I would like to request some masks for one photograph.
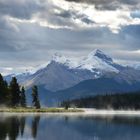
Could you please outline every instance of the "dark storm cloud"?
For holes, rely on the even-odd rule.
[[[82,2],[86,3],[99,5],[103,5],[111,3],[115,2],[113,3],[118,2],[119,2],[123,4],[134,5],[139,4],[139,0],[116,0],[118,1],[114,0],[67,0],[65,1],[73,2],[77,2],[81,3]]]
[[[62,11],[61,13],[57,14],[54,15],[59,16],[65,18],[71,18],[72,16],[71,12],[69,11]]]
[[[139,8],[140,1],[138,0],[65,0],[71,2],[84,3],[91,4],[95,5],[96,8],[102,10],[115,10],[119,8],[121,8],[122,5],[128,6],[130,8]]]
[[[84,23],[88,24],[92,24],[95,23],[95,22],[85,17],[81,19]]]
[[[55,15],[65,19],[62,20],[74,19],[72,20],[77,19],[78,19],[84,23],[87,24],[94,24],[95,22],[87,17],[86,15],[74,12],[75,11],[67,11],[69,10],[65,11],[67,10],[62,10],[59,14],[55,14]]]

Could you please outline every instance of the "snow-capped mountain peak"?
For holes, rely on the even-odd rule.
[[[59,53],[55,53],[52,57],[52,61],[54,61],[60,63],[67,63],[65,62],[69,61],[66,57]]]
[[[69,59],[68,59],[63,55],[59,53],[55,53],[52,57],[52,61],[50,62],[55,62],[66,66],[70,68],[75,68],[77,65],[78,64],[74,62]]]
[[[87,69],[91,71],[94,71],[96,68],[96,70],[98,69],[104,71],[111,71],[118,72],[118,70],[114,67],[113,66],[113,62],[112,58],[108,56],[101,51],[97,49],[93,50],[91,53],[90,52],[88,56],[81,61],[78,67],[80,68],[78,69]]]
[[[24,87],[29,88],[33,86],[31,85],[37,85],[42,87],[45,89],[52,91],[62,90],[73,86],[78,83],[85,80],[91,79],[95,79],[99,78],[103,76],[111,77],[114,76],[117,80],[122,82],[123,80],[128,82],[131,83],[131,82],[139,80],[140,75],[138,70],[131,69],[129,68],[113,62],[112,58],[103,53],[102,51],[98,50],[94,50],[86,56],[84,60],[83,58],[80,62],[75,60],[71,58],[70,60],[68,59],[64,56],[58,53],[55,53],[52,58],[48,65],[44,65],[43,68],[40,69],[36,72],[32,74],[24,74],[18,75],[16,76],[21,85],[26,86]],[[10,77],[5,77],[5,79],[9,79],[10,82],[12,75],[8,76]],[[130,76],[127,75],[131,74],[130,75]]]
[[[71,69],[78,69],[76,68],[81,69],[90,70],[91,72],[100,71],[111,72],[109,71],[114,72],[119,72],[117,68],[115,67],[114,66],[115,63],[113,62],[112,58],[105,54],[105,53],[98,49],[96,49],[94,50],[88,54],[88,56],[83,59],[79,62],[72,61],[68,59],[63,55],[59,53],[55,53],[52,57],[52,60],[51,59],[50,63],[52,62],[53,66],[55,63],[60,64],[66,66]]]
[[[101,50],[97,49],[95,49],[89,53],[89,56],[94,56],[99,53],[102,54],[104,54]]]
[[[98,49],[93,50],[90,54],[89,52],[88,58],[90,59],[94,58],[93,59],[96,57],[97,57],[103,61],[112,63],[113,62],[112,58],[107,55],[100,50]]]

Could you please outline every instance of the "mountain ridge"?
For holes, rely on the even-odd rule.
[[[26,87],[27,89],[34,85],[43,86],[44,86],[44,88],[53,92],[69,88],[85,80],[91,79],[95,79],[100,78],[107,75],[112,78],[116,76],[116,79],[122,81],[132,82],[137,81],[140,76],[139,77],[139,72],[132,68],[122,66],[122,65],[115,63],[111,57],[107,55],[99,49],[96,49],[91,52],[83,59],[78,62],[74,62],[68,59],[64,56],[60,54],[56,53],[52,56],[52,60],[50,60],[46,67],[44,67],[32,74],[27,74],[29,75],[25,77],[20,75],[17,77],[21,84],[22,85]],[[127,76],[130,74],[131,72],[131,76]],[[117,75],[119,74],[120,76]]]

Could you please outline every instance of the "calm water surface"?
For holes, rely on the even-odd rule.
[[[46,114],[40,115],[6,115],[0,114],[0,140],[140,140],[140,117],[104,117],[86,116],[88,117],[82,116],[75,116],[53,115],[44,115]]]

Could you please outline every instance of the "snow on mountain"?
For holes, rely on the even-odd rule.
[[[118,73],[124,69],[126,68],[122,66],[113,62],[112,58],[103,53],[102,51],[98,50],[93,50],[84,60],[83,58],[80,62],[76,62],[68,59],[64,56],[60,54],[56,53],[52,56],[52,60],[45,66],[42,67],[34,73],[32,73],[17,75],[18,81],[27,88],[29,88],[33,85],[37,85],[42,86],[46,89],[50,90],[51,91],[56,91],[64,89],[71,87],[80,82],[85,80],[92,79],[96,79],[102,77],[102,76],[107,74],[112,76],[113,73],[113,75]]]
[[[101,59],[106,62],[107,62],[111,63],[109,62],[113,63],[113,62],[112,58],[107,55],[100,50],[96,49],[92,51],[88,56],[88,57],[93,58],[91,57],[95,56]]]
[[[97,49],[93,51],[89,54],[89,55],[80,62],[78,68],[81,69],[85,69],[89,70],[93,72],[98,69],[103,71],[112,72],[119,72],[119,70],[115,67],[112,65],[115,64],[112,59],[112,58],[106,55],[101,51]]]
[[[77,84],[82,81],[90,79],[95,79],[100,77],[109,72],[118,73],[120,65],[115,64],[111,58],[103,53],[102,51],[98,50],[94,50],[84,59],[79,62],[72,61],[68,59],[64,56],[58,53],[55,53],[52,57],[52,59],[46,67],[40,69],[35,73],[29,76],[29,78],[22,83],[27,87],[30,87],[35,84],[38,85],[44,85],[45,88],[49,90],[54,91],[65,89],[73,86],[76,84]]]
[[[52,61],[54,61],[60,64],[62,64],[69,67],[70,69],[74,69],[89,70],[92,72],[94,72],[98,70],[98,74],[100,71],[111,72],[119,72],[119,68],[122,67],[122,66],[113,62],[112,58],[107,55],[100,50],[96,49],[94,50],[86,57],[79,62],[74,62],[68,59],[64,56],[58,53],[55,53],[52,58]]]
[[[52,57],[52,61],[55,61],[56,62],[65,64],[66,63],[70,61],[64,56],[59,53],[55,53]]]
[[[137,70],[131,67],[126,66],[126,67],[121,65],[114,62],[113,59],[101,51],[97,49],[89,53],[87,57],[78,62],[73,61],[68,59],[64,56],[60,54],[56,53],[52,56],[52,58],[47,64],[43,65],[37,66],[36,70],[38,71],[34,72],[30,72],[28,71],[25,73],[8,75],[5,79],[10,79],[7,81],[11,81],[11,77],[16,76],[21,85],[25,86],[26,89],[31,90],[32,85],[37,85],[39,88],[40,95],[42,100],[48,99],[49,102],[52,97],[52,101],[56,103],[56,99],[55,101],[53,96],[58,97],[60,96],[61,101],[67,97],[70,98],[81,97],[86,96],[93,95],[98,88],[100,93],[102,89],[103,92],[112,91],[113,88],[115,92],[119,91],[116,89],[124,88],[129,91],[130,89],[125,86],[131,87],[135,90],[139,86],[140,78],[140,70]],[[91,80],[93,82],[89,83],[84,82],[87,80]],[[108,78],[107,82],[103,80]],[[85,83],[81,85],[81,82]],[[100,85],[101,82],[104,85]],[[75,86],[79,84],[80,84],[80,86]],[[114,81],[114,85],[113,83],[112,81]]]
[[[11,74],[4,76],[4,79],[8,82],[10,82],[12,78],[12,77],[16,77],[17,78],[19,83],[21,83],[28,79],[28,77],[32,74],[28,72],[25,72],[25,73]]]
[[[59,53],[55,53],[52,57],[52,60],[49,62],[53,61],[57,63],[62,64],[69,67],[71,69],[76,67],[77,65],[77,63],[72,61],[71,60],[66,58],[66,57]]]

